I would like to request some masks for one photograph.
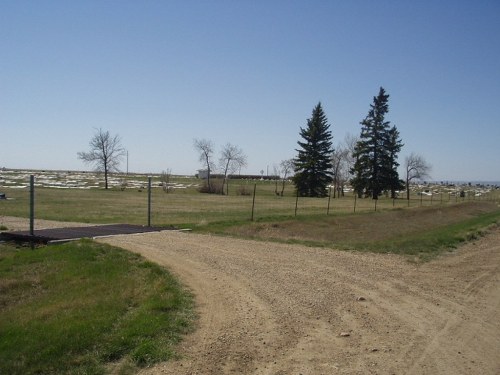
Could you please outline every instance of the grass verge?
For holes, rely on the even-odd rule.
[[[500,210],[498,204],[491,202],[471,202],[454,205],[391,210],[358,214],[343,214],[328,216],[308,216],[278,220],[271,218],[250,223],[223,222],[210,224],[204,227],[192,228],[198,231],[215,233],[240,237],[310,245],[342,249],[407,255],[424,260],[430,259],[447,250],[455,248],[459,243],[475,239],[500,222]]]
[[[87,240],[35,249],[16,248],[8,244],[0,244],[0,358],[0,374],[102,374],[112,371],[122,374],[134,372],[140,368],[175,356],[174,346],[189,329],[193,320],[192,298],[167,271],[135,254]]]

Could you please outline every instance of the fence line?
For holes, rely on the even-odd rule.
[[[328,215],[352,213],[429,206],[444,205],[475,200],[484,200],[484,197],[467,196],[456,198],[448,194],[427,195],[423,194],[417,195],[412,195],[410,200],[400,198],[394,199],[386,197],[381,197],[376,200],[369,198],[359,198],[354,193],[349,193],[339,198],[335,198],[330,194],[324,198],[316,198],[302,197],[296,194],[290,194],[283,196],[270,193],[256,184],[254,184],[251,195],[228,195],[204,195],[197,198],[192,196],[182,203],[182,198],[175,194],[169,194],[164,202],[158,204],[163,206],[163,215],[169,216],[179,211],[179,205],[184,205],[184,211],[191,210],[194,217],[198,216],[202,221],[245,220],[253,221],[270,217],[294,217],[310,215]]]
[[[418,192],[413,191],[410,200],[403,198],[392,199],[383,195],[378,201],[370,198],[360,198],[351,192],[339,197],[333,197],[331,188],[326,198],[312,198],[298,196],[289,186],[284,195],[279,191],[274,191],[274,185],[252,182],[248,189],[241,189],[237,186],[230,186],[229,195],[219,195],[198,193],[194,188],[167,192],[156,184],[146,192],[141,189],[114,189],[107,191],[99,189],[78,190],[74,189],[36,188],[36,212],[39,218],[47,218],[55,220],[103,223],[108,222],[126,222],[153,225],[188,224],[201,224],[219,221],[252,221],[264,219],[268,217],[295,217],[311,215],[331,215],[419,207],[454,204],[462,202],[491,200],[495,199],[492,194],[477,196],[473,190],[461,194],[458,190],[454,194],[442,191],[434,193]],[[23,189],[9,189],[7,195],[14,198],[2,203],[2,215],[25,216],[29,206],[28,190]]]

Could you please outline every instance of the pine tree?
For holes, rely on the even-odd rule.
[[[399,177],[397,171],[397,156],[402,146],[396,127],[390,127],[390,122],[385,120],[385,115],[389,112],[388,100],[389,96],[381,86],[378,96],[374,98],[367,116],[361,123],[362,127],[361,132],[360,139],[355,148],[353,156],[356,161],[352,171],[355,176],[352,181],[352,185],[359,196],[364,192],[366,196],[372,196],[373,199],[377,199],[384,190],[390,190],[392,195],[400,188]]]
[[[300,135],[304,141],[297,141],[301,149],[296,150],[298,154],[294,161],[295,176],[293,178],[298,194],[302,196],[319,197],[323,197],[327,195],[327,186],[332,180],[332,164],[331,159],[333,151],[332,146],[332,137],[329,124],[322,108],[321,103],[319,103],[313,110],[311,118],[307,120],[307,128],[300,128]]]
[[[396,191],[403,190],[405,186],[404,182],[399,177],[397,169],[399,167],[399,163],[397,161],[398,155],[403,145],[401,140],[399,137],[399,132],[395,125],[388,131],[387,135],[385,148],[387,153],[386,164],[384,170],[385,179],[387,183],[386,188],[391,192],[391,198],[396,198]]]

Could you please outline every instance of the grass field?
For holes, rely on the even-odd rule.
[[[357,199],[351,192],[340,198],[296,198],[291,184],[287,183],[283,197],[275,195],[276,186],[275,181],[231,180],[229,194],[225,196],[198,193],[200,180],[185,177],[176,179],[171,185],[178,187],[166,193],[159,187],[159,179],[154,179],[151,197],[151,223],[157,226],[176,225],[184,227],[195,227],[223,221],[248,221],[254,219],[320,215],[335,215],[349,213],[359,213],[411,207],[421,207],[452,204],[462,202],[493,200],[498,197],[499,190],[479,195],[471,187],[463,197],[459,197],[459,189],[441,186],[413,189],[410,202],[405,199],[393,200],[382,196],[377,202],[371,199]],[[148,224],[148,204],[147,179],[143,176],[135,176],[134,183],[122,191],[118,186],[110,190],[96,189],[61,189],[42,187],[35,187],[35,218],[93,223],[115,223]],[[9,199],[0,201],[0,211],[2,215],[29,217],[30,207],[30,196],[28,188],[16,188],[6,185],[1,189]],[[254,187],[256,194],[253,200]],[[427,191],[433,194],[422,194]],[[278,191],[282,188],[278,184]]]
[[[167,194],[159,185],[159,179],[153,180],[151,195],[151,224],[155,226],[175,226],[199,231],[275,240],[296,241],[337,248],[403,253],[426,257],[428,253],[438,253],[445,248],[453,247],[459,239],[496,222],[500,194],[500,190],[467,186],[453,187],[441,185],[413,188],[410,200],[382,197],[378,200],[356,198],[351,192],[340,198],[297,198],[290,184],[285,185],[285,196],[277,196],[274,192],[282,187],[274,181],[234,180],[230,182],[229,195],[202,194],[198,190],[200,180],[184,177],[175,180],[171,186],[178,186]],[[35,217],[39,219],[93,223],[126,223],[147,225],[148,221],[148,201],[147,180],[146,176],[133,176],[133,182],[124,191],[117,185],[112,189],[62,189],[39,187],[35,188]],[[9,199],[0,201],[1,215],[28,217],[30,204],[29,189],[3,187]]]
[[[33,250],[0,243],[0,374],[98,374],[109,373],[112,369],[120,374],[135,373],[138,368],[168,359],[175,355],[174,347],[181,335],[189,329],[193,320],[192,299],[166,271],[136,255],[109,246],[99,245],[90,241],[62,244]]]

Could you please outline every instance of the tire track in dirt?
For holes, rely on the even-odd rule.
[[[434,374],[499,374],[500,362],[497,355],[500,344],[500,325],[497,311],[500,306],[500,229],[486,237],[464,247],[456,253],[422,265],[413,264],[396,255],[365,254],[289,245],[174,232],[166,232],[114,237],[100,240],[139,253],[171,270],[195,293],[199,317],[197,329],[186,337],[178,350],[184,358],[144,370],[144,374]]]

